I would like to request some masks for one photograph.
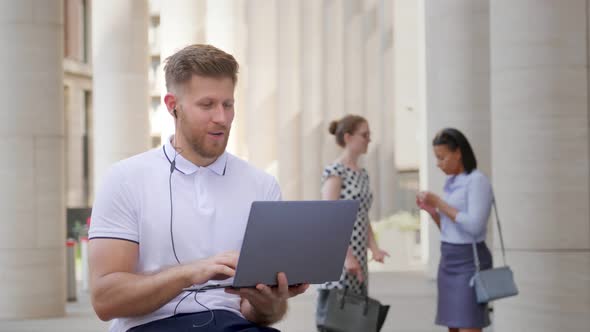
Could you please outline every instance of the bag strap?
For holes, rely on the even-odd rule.
[[[492,206],[494,210],[494,213],[498,229],[498,235],[499,233],[502,254],[504,266],[506,266],[507,265],[506,260],[505,248],[499,215],[497,209],[497,205],[494,193],[492,191]],[[476,268],[476,272],[480,272],[480,264],[475,241],[473,241],[472,244],[473,251],[475,264]]]
[[[480,272],[480,264],[475,241],[473,241],[472,244],[474,260],[476,269],[476,273]]]
[[[505,248],[503,237],[501,225],[498,212],[497,209],[497,205],[494,193],[493,196],[492,205],[494,209],[494,212],[497,223],[499,237],[500,237],[501,248],[504,266],[506,266],[507,265],[506,261],[506,257]]]

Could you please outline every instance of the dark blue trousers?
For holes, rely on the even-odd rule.
[[[150,322],[142,325],[131,328],[127,332],[196,332],[280,332],[279,330],[269,327],[259,326],[251,322],[232,312],[223,310],[213,310],[214,317],[211,321],[211,312],[207,311],[189,314],[182,314],[159,320]]]

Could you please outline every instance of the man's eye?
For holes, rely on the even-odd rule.
[[[235,105],[232,103],[225,103],[224,106],[226,108],[231,108]]]

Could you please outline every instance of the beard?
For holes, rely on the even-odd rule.
[[[224,129],[215,131],[223,131],[224,135],[223,140],[212,140],[207,137],[207,132],[203,133],[199,135],[191,135],[187,136],[187,141],[193,151],[205,158],[216,158],[222,155],[226,148],[228,142],[229,136],[229,129]]]

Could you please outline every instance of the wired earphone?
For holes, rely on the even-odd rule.
[[[175,107],[172,112],[175,119],[176,128],[174,136],[173,147],[175,152],[172,160],[169,157],[163,144],[163,152],[170,164],[169,175],[169,191],[170,213],[170,234],[172,250],[176,261],[180,266],[181,264],[175,248],[173,228],[173,206],[172,183],[172,176],[175,170],[183,174],[185,173],[176,168],[176,159],[179,154],[182,153],[182,148],[177,145],[178,122],[177,124],[178,117],[176,107]],[[201,306],[210,312],[211,315],[208,321],[200,325],[193,324],[192,328],[198,328],[206,326],[215,320],[215,312],[197,300],[197,295],[200,291],[200,289],[191,291],[187,291],[187,293],[176,305],[174,309],[173,316],[175,317],[179,305],[192,293],[194,293],[194,301]]]

